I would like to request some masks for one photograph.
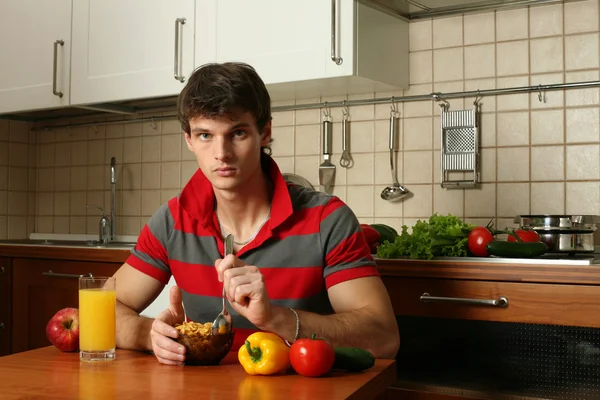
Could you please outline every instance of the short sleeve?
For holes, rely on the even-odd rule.
[[[339,283],[353,279],[369,276],[379,276],[376,264],[370,253],[369,247],[363,234],[358,220],[350,208],[337,197],[333,197],[324,207],[320,223],[321,243],[325,253],[325,260],[324,277],[327,288]]]

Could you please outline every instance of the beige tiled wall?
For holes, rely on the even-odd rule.
[[[415,196],[401,203],[388,203],[380,198],[380,193],[391,181],[388,156],[389,104],[355,106],[350,108],[352,169],[340,167],[342,108],[333,108],[331,112],[334,122],[334,161],[337,167],[335,193],[349,204],[362,222],[385,222],[398,228],[437,213],[452,213],[471,222],[485,224],[493,218],[499,227],[509,225],[516,214],[539,213],[600,214],[600,88],[544,92],[540,103],[537,93],[484,97],[481,103],[481,188],[450,190],[440,188],[440,109],[437,103],[429,101],[399,103],[401,126],[398,178]],[[352,99],[480,90],[499,88],[596,80],[600,80],[598,0],[588,0],[559,5],[550,5],[416,22],[410,26],[410,90],[391,93],[369,93],[348,97]],[[109,159],[115,155],[118,167],[118,233],[136,235],[147,219],[159,205],[178,192],[195,170],[196,164],[184,144],[178,123],[174,120],[143,123],[118,124],[34,132],[37,143],[37,200],[35,204],[35,232],[97,233],[98,211],[85,209],[87,205],[109,206]],[[274,113],[274,155],[283,171],[302,175],[317,186],[319,165],[322,159],[320,134],[322,110],[300,110]],[[14,231],[28,215],[18,197],[28,193],[20,178],[7,190],[6,177],[23,172],[13,163],[14,172],[2,172],[9,164],[5,150],[0,150],[0,235],[12,230],[19,235],[26,230]],[[450,110],[471,108],[474,98],[449,99]],[[1,141],[19,147],[16,136],[4,132]],[[6,198],[11,196],[18,213],[7,212]],[[302,100],[308,102],[343,100],[337,97]]]
[[[35,153],[35,136],[30,133],[30,124],[4,120],[0,120],[0,239],[13,238],[25,238],[30,233],[34,231],[35,226],[34,221],[36,200],[35,191],[35,165],[36,160]]]

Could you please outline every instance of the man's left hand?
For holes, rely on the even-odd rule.
[[[224,283],[225,293],[233,309],[248,320],[253,324],[258,327],[265,325],[271,318],[271,304],[266,289],[263,276],[258,267],[245,264],[245,263],[233,255],[229,255],[222,259],[216,260],[215,265],[218,274],[219,280]]]

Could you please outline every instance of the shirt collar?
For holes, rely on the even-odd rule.
[[[204,225],[212,224],[214,211],[215,202],[214,191],[211,183],[199,168],[198,169],[183,189],[179,198],[179,202],[185,211]],[[269,155],[262,153],[262,159],[263,171],[267,173],[273,183],[274,188],[271,212],[271,217],[269,223],[271,230],[283,223],[293,212],[292,203],[287,184],[276,163]]]

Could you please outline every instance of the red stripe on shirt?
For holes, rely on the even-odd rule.
[[[326,265],[331,266],[339,264],[350,263],[363,259],[373,260],[371,254],[362,231],[354,233],[343,240],[328,253],[325,258],[326,262]]]
[[[142,230],[138,238],[137,243],[135,247],[138,251],[152,256],[152,258],[159,260],[166,265],[168,265],[168,256],[166,248],[163,245],[154,235],[149,228],[148,225],[145,225]]]
[[[376,267],[370,266],[363,266],[359,267],[341,270],[330,275],[325,279],[326,288],[328,289],[336,284],[354,279],[365,277],[374,276],[379,276],[379,273]]]
[[[321,220],[324,220],[331,214],[339,208],[345,205],[344,204],[338,197],[333,197],[327,204],[325,208],[321,217]]]
[[[273,300],[286,299],[299,299],[319,294],[323,289],[323,271],[321,267],[291,267],[287,268],[261,268],[260,271],[263,275],[269,298]],[[170,264],[172,272],[177,278],[177,283],[182,289],[191,294],[206,296],[219,297],[222,293],[222,285],[218,280],[215,267],[211,266],[186,263],[172,259]]]
[[[170,274],[155,267],[143,261],[134,255],[130,255],[126,261],[127,264],[138,270],[143,273],[152,277],[153,278],[158,280],[164,284],[167,284],[170,278]]]

